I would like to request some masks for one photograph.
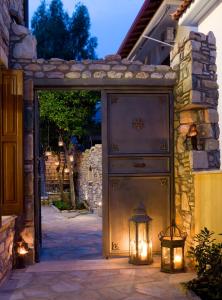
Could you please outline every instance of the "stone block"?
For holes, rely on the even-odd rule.
[[[202,84],[203,88],[212,89],[217,89],[218,87],[218,85],[216,81],[210,80],[202,80]]]
[[[121,61],[121,56],[117,54],[108,54],[110,55],[106,55],[105,58],[106,61]]]
[[[33,134],[25,134],[24,141],[24,156],[25,160],[33,160]]]
[[[29,34],[20,42],[22,43],[16,43],[13,50],[13,57],[16,59],[30,59],[37,58],[36,45],[36,41],[35,37],[30,34]]]
[[[114,65],[112,68],[113,71],[126,71],[127,70],[127,66],[125,65]]]
[[[33,64],[33,63],[28,65],[23,69],[30,71],[40,71],[41,70],[41,66],[37,64]]]
[[[25,79],[27,80],[24,80],[24,100],[28,101],[32,101],[34,100],[33,89],[34,88],[33,84],[33,80],[29,79]]]
[[[215,139],[208,139],[206,140],[205,141],[205,151],[210,151],[219,150],[219,141]]]
[[[98,78],[102,79],[106,77],[107,75],[108,74],[104,71],[96,71],[98,72],[94,72],[93,77],[95,78],[97,78],[100,79]]]
[[[165,77],[165,79],[173,80],[177,79],[177,73],[175,72],[167,72],[164,77]]]
[[[163,74],[162,73],[154,72],[155,73],[151,73],[151,78],[154,79],[162,79],[163,78]]]
[[[181,196],[181,210],[184,211],[190,211],[189,201],[189,197],[188,197],[187,193],[183,192]]]
[[[18,36],[21,37],[23,37],[29,34],[29,30],[24,26],[16,24],[17,23],[12,23],[11,28],[13,33]]]
[[[216,39],[214,34],[211,30],[208,34],[207,38],[207,42],[210,44],[215,45],[216,43]]]
[[[113,71],[109,71],[107,74],[108,78],[115,79],[121,79],[123,77],[124,73],[120,72]]]
[[[55,65],[47,64],[48,65],[43,65],[43,71],[47,72],[48,71],[52,71],[56,69],[56,66]]]
[[[192,73],[195,74],[201,75],[203,71],[203,64],[199,62],[195,61],[193,61],[192,68]]]
[[[81,77],[81,73],[79,72],[70,72],[66,74],[65,77],[71,79],[79,79]]]
[[[24,111],[24,127],[25,131],[32,131],[33,129],[34,122],[33,119],[33,108],[29,106],[25,106]]]
[[[83,64],[73,64],[71,67],[71,71],[79,71],[80,72],[82,71],[87,67]]]
[[[50,72],[46,73],[47,78],[52,79],[63,79],[64,78],[64,74],[61,72]]]
[[[192,90],[191,89],[190,94],[191,103],[199,103],[197,104],[201,103],[202,95],[200,91],[196,90]]]
[[[208,109],[204,111],[204,119],[206,123],[218,123],[219,121],[219,117],[218,113],[216,109]]]
[[[201,138],[213,138],[214,136],[214,132],[212,127],[211,124],[200,124],[198,125],[197,126],[198,136]]]
[[[182,111],[180,114],[180,123],[183,124],[189,124],[196,123],[197,121],[197,115],[195,111],[191,110],[187,111]]]
[[[136,74],[136,78],[139,79],[147,79],[149,77],[149,73],[145,72],[139,72]]]
[[[24,182],[24,187],[25,185],[24,192],[25,196],[32,196],[34,192],[34,186],[33,177],[33,173],[25,173]]]
[[[70,67],[66,64],[61,64],[63,65],[60,65],[56,68],[60,71],[67,71],[69,68]]]
[[[209,165],[208,164],[208,156],[206,151],[193,151],[191,152],[191,156],[192,168],[195,170],[204,169],[208,169]]]
[[[125,73],[124,77],[127,79],[133,78],[133,73],[128,71],[128,72]]]
[[[86,71],[82,72],[82,78],[85,79],[93,77],[92,76],[91,72],[89,71]]]
[[[110,65],[102,64],[101,64],[95,63],[97,64],[93,64],[89,65],[89,70],[98,71],[98,70],[105,71],[109,71],[111,67]]]

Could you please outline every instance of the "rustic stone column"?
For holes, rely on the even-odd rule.
[[[188,234],[188,246],[195,229],[194,216],[195,204],[194,181],[193,171],[216,169],[220,169],[219,136],[218,115],[217,111],[218,97],[218,90],[215,59],[216,61],[216,52],[215,39],[212,31],[207,35],[191,32],[180,43],[176,44],[171,54],[171,65],[173,69],[178,71],[178,81],[174,89],[175,97],[175,114],[174,118],[175,138],[175,194],[176,216],[176,222],[184,228]],[[193,150],[191,141],[187,136],[193,123],[196,127],[197,131],[197,150]]]

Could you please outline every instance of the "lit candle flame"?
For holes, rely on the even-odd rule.
[[[25,255],[29,252],[23,247],[19,247],[18,250],[18,254],[21,255]]]

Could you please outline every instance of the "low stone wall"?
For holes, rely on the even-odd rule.
[[[6,279],[10,272],[12,268],[13,260],[13,245],[15,230],[15,217],[3,217],[3,223],[1,228],[0,229],[0,283],[4,281],[4,279]]]
[[[87,200],[87,201],[92,209],[96,208],[102,204],[102,145],[98,144],[91,148],[92,149],[87,150],[79,156],[78,169],[78,196],[80,201]]]
[[[9,49],[10,42],[11,36],[10,38],[10,33],[12,22],[12,16],[21,22],[23,22],[24,17],[22,16],[24,15],[23,8],[23,0],[1,0],[0,19],[0,65],[3,64],[6,68],[8,67]]]

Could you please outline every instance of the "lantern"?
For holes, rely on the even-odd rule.
[[[71,162],[75,161],[74,160],[74,157],[71,153],[69,156],[70,163]]]
[[[48,145],[47,149],[46,147],[45,156],[47,156],[47,157],[52,155],[52,152],[50,147]]]
[[[59,147],[63,147],[64,143],[60,135],[59,139],[58,144]]]
[[[137,209],[134,209],[134,215],[130,218],[129,223],[129,263],[137,265],[143,265],[152,263],[152,252],[151,229],[151,223],[152,219],[147,215],[144,205],[141,203]]]
[[[184,250],[185,242],[187,235],[186,233],[181,231],[174,221],[173,221],[171,226],[168,227],[164,233],[163,231],[159,233],[159,238],[161,242],[161,271],[164,272],[171,273],[175,273],[184,272],[185,268],[184,257]]]
[[[16,248],[16,254],[17,258],[16,263],[16,267],[19,269],[25,268],[25,259],[27,255],[29,252],[29,248],[27,243],[26,243],[21,237],[17,243]]]
[[[58,161],[57,162],[56,160],[55,165],[57,168],[60,164],[60,162]]]
[[[68,174],[70,171],[68,167],[66,166],[65,165],[64,173]]]

